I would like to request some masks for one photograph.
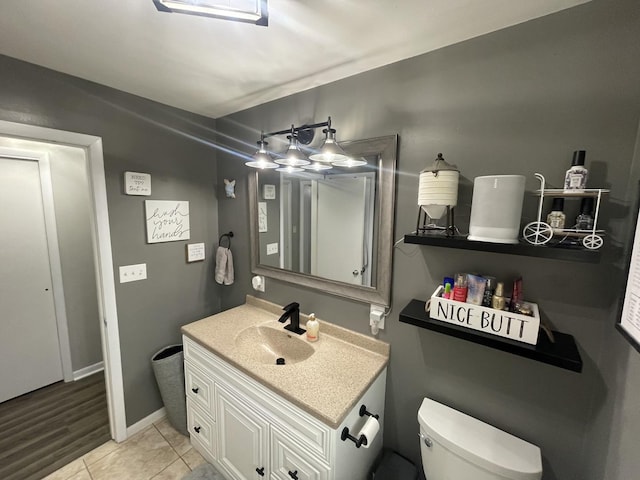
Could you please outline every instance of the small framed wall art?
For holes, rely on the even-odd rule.
[[[205,259],[205,243],[196,243],[192,244],[186,244],[187,260],[188,263],[202,261]]]
[[[151,196],[151,175],[146,173],[132,172],[126,171],[124,175],[125,194],[130,195],[147,196]]]
[[[275,185],[269,184],[265,184],[263,187],[263,198],[266,200],[276,199],[276,190]]]

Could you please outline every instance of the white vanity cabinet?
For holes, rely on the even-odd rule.
[[[362,396],[357,400],[341,424],[335,428],[326,424],[217,356],[188,337],[183,336],[184,348],[188,426],[193,446],[229,480],[267,479],[272,480],[354,480],[365,479],[382,446],[382,431],[377,435],[369,448],[356,448],[354,441],[340,439],[343,428],[347,426],[354,437],[369,417],[358,414],[363,403],[369,412],[381,414],[384,410],[386,367]]]

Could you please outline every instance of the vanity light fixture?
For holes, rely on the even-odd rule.
[[[304,165],[302,168],[307,170],[316,171],[328,170],[334,167],[330,164],[321,162],[317,161],[319,162],[314,162],[308,165]]]
[[[303,172],[304,170],[303,168],[291,166],[280,166],[280,167],[275,170],[275,171],[279,172],[290,173],[299,172]]]
[[[336,143],[336,130],[331,127],[331,119],[329,116],[327,124],[328,122],[328,127],[322,131],[325,133],[325,140],[322,146],[318,152],[309,156],[311,160],[330,163],[336,165],[337,162],[343,162],[348,160],[349,158],[342,148]]]
[[[349,157],[346,158],[346,159],[339,161],[332,162],[333,165],[339,167],[348,167],[348,168],[365,165],[367,164],[367,161],[363,159],[365,158],[356,159]]]
[[[245,165],[255,168],[264,169],[268,169],[277,168],[280,166],[274,162],[270,154],[267,152],[266,147],[269,143],[264,140],[264,136],[262,135],[260,140],[257,143],[259,148],[257,152],[253,155],[253,160],[245,163]]]
[[[262,132],[259,144],[262,148],[255,154],[252,161],[246,163],[247,167],[262,168],[260,165],[264,164],[265,155],[270,158],[266,150],[266,143],[264,139],[271,136],[288,134],[289,146],[284,155],[274,161],[277,164],[290,167],[301,167],[307,170],[318,171],[331,169],[333,167],[353,167],[368,164],[363,158],[355,159],[348,156],[336,141],[336,130],[331,127],[331,116],[327,121],[319,123],[297,127],[292,124],[290,129],[266,133]],[[324,127],[325,139],[321,147],[307,158],[299,144],[308,145],[312,142],[316,128]],[[291,171],[278,169],[277,171]]]
[[[289,141],[289,145],[283,157],[275,160],[275,163],[286,166],[297,167],[307,165],[311,163],[305,154],[300,149],[296,133],[294,130],[295,128],[292,124],[291,129],[291,134],[286,137]]]
[[[152,0],[157,9],[162,12],[175,13],[179,13],[210,17],[247,23],[251,23],[262,26],[268,26],[268,0]]]

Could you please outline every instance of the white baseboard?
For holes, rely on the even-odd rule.
[[[97,363],[80,369],[73,372],[73,381],[76,381],[91,375],[100,371],[104,371],[104,364],[102,361]]]
[[[129,438],[133,435],[142,431],[156,422],[160,420],[166,416],[166,410],[164,406],[136,423],[128,427],[127,428],[127,438]]]

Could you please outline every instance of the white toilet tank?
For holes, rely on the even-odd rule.
[[[418,420],[420,425],[421,449],[423,468],[427,480],[541,480],[542,474],[541,453],[538,447],[487,424],[425,397],[418,413]]]

